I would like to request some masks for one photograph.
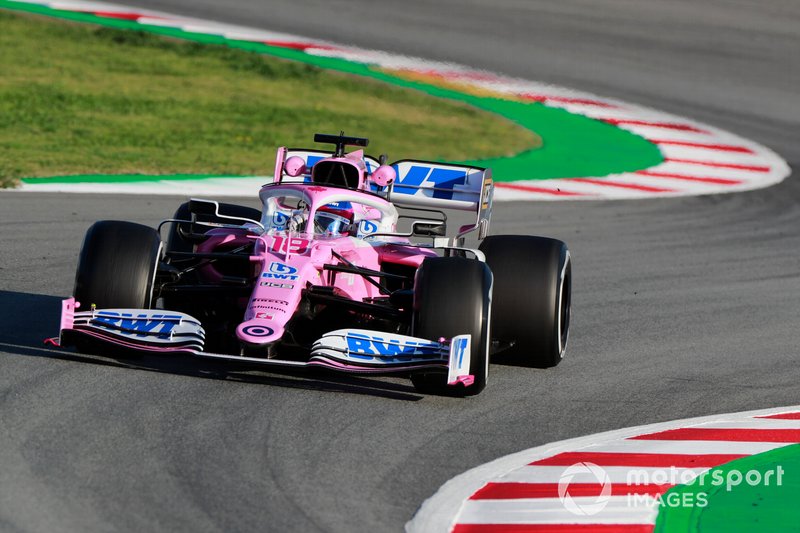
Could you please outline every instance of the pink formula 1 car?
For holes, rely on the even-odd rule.
[[[476,394],[486,386],[490,357],[522,366],[547,367],[559,364],[567,345],[571,290],[571,259],[565,243],[547,237],[488,236],[493,190],[490,169],[402,159],[390,166],[357,150],[345,154],[345,146],[367,147],[368,139],[317,134],[314,141],[336,144],[335,152],[279,148],[273,182],[260,188],[261,210],[193,198],[156,229],[123,221],[98,221],[88,229],[80,255],[73,298],[63,301],[60,342],[84,352],[119,355],[134,353],[185,354],[286,367],[321,367],[342,372],[408,375],[418,390],[431,393]],[[470,222],[449,232],[447,213]],[[466,248],[465,237],[472,233],[482,241],[478,249]]]

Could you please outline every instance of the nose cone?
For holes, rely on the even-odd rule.
[[[265,345],[270,344],[280,339],[284,332],[284,327],[270,320],[258,319],[252,319],[241,324],[237,327],[236,334],[238,339],[243,342],[252,345]]]

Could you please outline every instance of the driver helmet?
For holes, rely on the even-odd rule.
[[[322,234],[335,236],[344,235],[348,235],[349,231],[354,219],[354,212],[349,202],[338,202],[324,205],[317,210],[314,221],[315,232]]]

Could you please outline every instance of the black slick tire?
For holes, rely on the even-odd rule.
[[[487,237],[480,245],[480,249],[486,256],[486,261],[494,275],[492,330],[493,339],[498,340],[500,345],[510,347],[494,356],[492,361],[520,366],[544,368],[558,365],[564,356],[568,340],[571,305],[572,270],[570,255],[566,244],[559,240],[535,236],[502,235]]]
[[[143,225],[121,221],[98,221],[91,226],[87,232],[80,253],[73,294],[81,305],[79,309],[84,312],[94,305],[98,308],[127,308],[150,309],[154,301],[154,281],[161,251],[161,241],[155,229]]]
[[[458,257],[427,258],[416,273],[414,290],[412,335],[435,341],[443,337],[448,339],[461,334],[471,334],[470,373],[475,377],[471,386],[450,386],[446,384],[447,375],[442,373],[412,374],[412,381],[416,389],[424,393],[447,395],[476,395],[485,388],[488,374],[492,279],[492,275],[486,264],[477,260]]]

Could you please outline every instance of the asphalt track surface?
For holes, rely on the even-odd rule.
[[[494,233],[538,233],[567,240],[574,258],[573,328],[567,357],[559,367],[544,371],[492,366],[489,386],[480,396],[464,400],[419,396],[404,381],[310,377],[227,370],[223,365],[144,358],[131,366],[106,359],[67,355],[43,349],[41,339],[56,333],[60,298],[70,294],[81,234],[96,219],[115,218],[153,224],[172,213],[180,198],[0,193],[0,531],[397,531],[442,483],[464,470],[519,449],[599,431],[678,418],[800,403],[798,348],[800,305],[800,184],[792,176],[782,184],[762,191],[706,197],[596,203],[500,204],[495,207]],[[145,7],[463,63],[508,74],[567,85],[689,116],[749,137],[776,150],[796,169],[800,164],[800,5],[793,0],[703,1],[616,0],[408,2],[273,0],[268,7],[256,1],[162,0],[138,2]]]

